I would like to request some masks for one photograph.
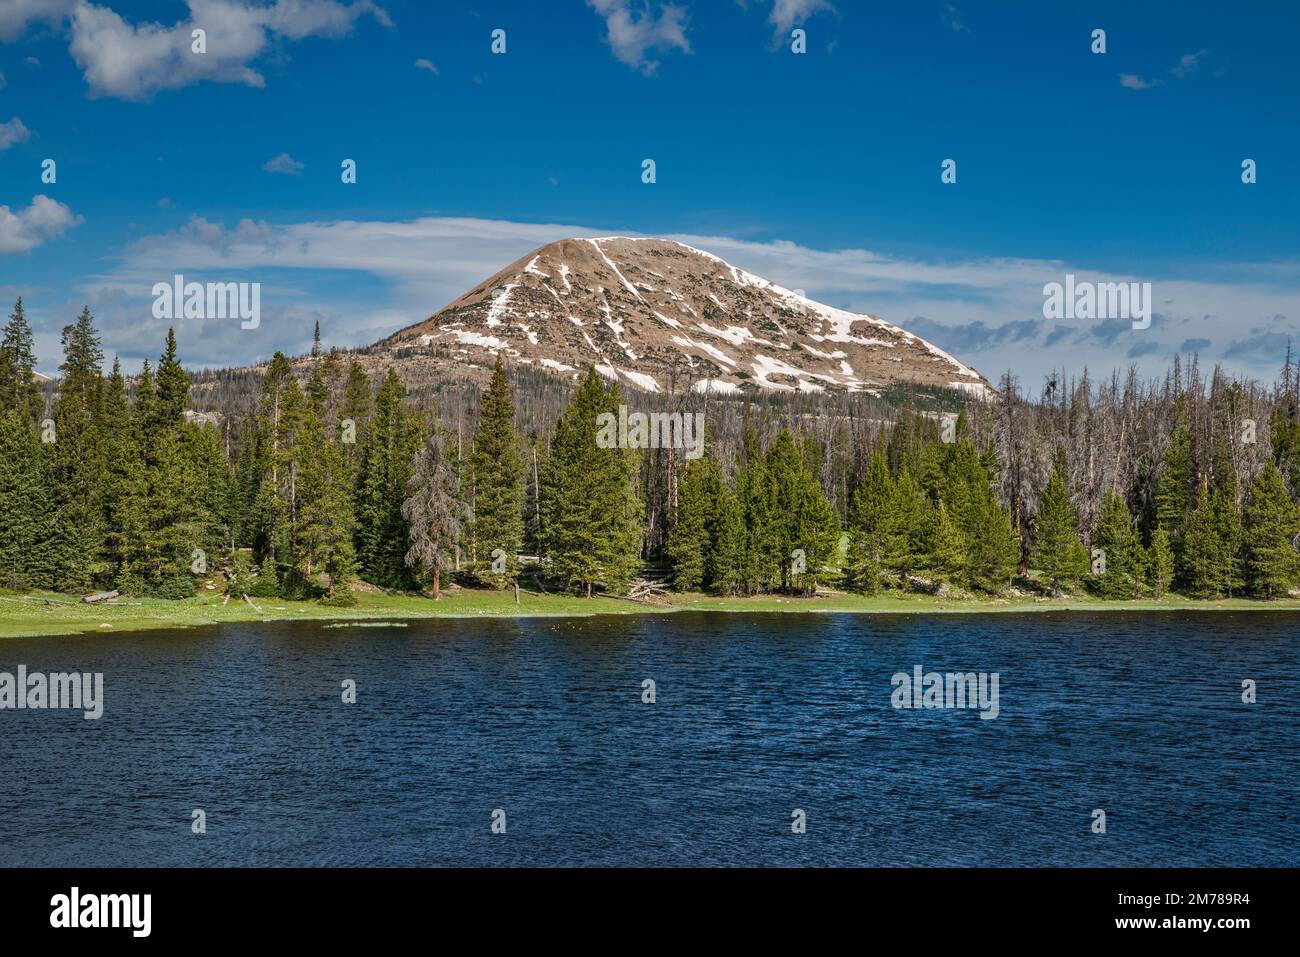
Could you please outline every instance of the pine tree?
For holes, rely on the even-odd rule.
[[[986,484],[971,504],[966,534],[967,550],[967,572],[969,583],[975,588],[996,593],[1008,586],[1015,572],[1020,553],[1020,544],[1015,534],[1009,510],[1002,508],[991,488]]]
[[[924,567],[940,582],[962,586],[966,581],[966,543],[960,530],[949,514],[946,504],[940,499],[929,514],[931,523],[928,547],[924,560]]]
[[[706,559],[705,574],[710,590],[725,595],[739,594],[744,590],[745,554],[747,539],[743,506],[735,491],[717,469],[719,477],[715,510],[712,516],[712,550]]]
[[[1180,420],[1171,436],[1169,444],[1161,461],[1155,495],[1155,523],[1167,531],[1175,560],[1175,574],[1178,581],[1183,579],[1183,537],[1188,514],[1193,504],[1193,467],[1190,432]]]
[[[763,499],[768,506],[770,527],[767,539],[767,566],[779,569],[777,583],[781,589],[815,590],[817,583],[826,579],[828,564],[839,544],[839,527],[837,518],[819,483],[809,467],[808,452],[802,451],[789,429],[783,429],[767,450],[764,467],[768,487]]]
[[[614,443],[597,444],[602,427],[609,431],[608,420],[601,420],[602,413],[616,419],[623,397],[616,383],[608,390],[598,372],[592,367],[582,380],[556,425],[542,478],[542,540],[550,574],[566,586],[581,588],[589,598],[597,585],[615,592],[628,586],[637,572],[642,541],[644,512],[635,481],[638,468],[637,451],[620,448]]]
[[[374,405],[370,382],[361,365],[354,360],[348,368],[340,410],[341,421],[340,430],[345,460],[355,483],[360,469],[361,451],[368,441],[369,427]]]
[[[0,408],[0,530],[0,587],[15,589],[49,589],[55,585],[55,577],[50,552],[50,544],[53,533],[51,500],[36,429],[25,413],[17,408]]]
[[[794,538],[802,543],[805,554],[805,572],[792,577],[791,584],[808,594],[815,593],[817,586],[835,581],[839,578],[841,536],[842,532],[838,516],[817,477],[821,451],[819,446],[810,441],[804,443],[804,451],[799,463],[796,505],[794,516]],[[779,508],[782,500],[778,497],[776,501]]]
[[[1285,597],[1291,589],[1300,584],[1300,556],[1294,544],[1300,536],[1300,509],[1292,499],[1280,471],[1271,461],[1252,484],[1244,518],[1244,534],[1246,545],[1246,570],[1251,591],[1265,598]]]
[[[345,596],[340,591],[347,583],[355,571],[355,553],[353,537],[356,531],[350,477],[339,442],[322,438],[319,453],[314,459],[303,494],[299,516],[300,528],[298,538],[307,576],[319,572],[327,575],[327,597],[337,602]]]
[[[893,490],[893,483],[883,449],[878,448],[871,457],[864,479],[854,493],[849,520],[849,546],[846,570],[853,586],[864,594],[874,594],[879,591],[884,537]]]
[[[742,510],[745,539],[742,560],[743,590],[748,594],[753,594],[771,587],[780,575],[778,550],[773,540],[775,526],[772,521],[771,485],[768,479],[765,457],[757,431],[752,424],[745,431],[742,448],[742,459],[737,471],[737,493]]]
[[[115,356],[111,375],[105,387],[102,420],[102,438],[104,469],[100,503],[104,533],[103,554],[110,578],[120,589],[133,543],[143,535],[145,516],[145,486],[143,472],[144,464],[118,358]]]
[[[402,515],[402,503],[409,496],[407,485],[412,475],[415,458],[423,444],[421,424],[403,407],[405,389],[394,369],[389,369],[379,391],[360,467],[356,514],[358,524],[357,559],[364,579],[376,585],[397,588],[408,587],[415,582],[405,561],[410,526]]]
[[[1221,543],[1220,562],[1221,587],[1224,594],[1231,596],[1245,587],[1244,568],[1242,561],[1243,533],[1241,516],[1237,504],[1238,485],[1235,472],[1224,468],[1222,477],[1211,497],[1211,504],[1218,537]]]
[[[1198,598],[1219,598],[1225,593],[1226,571],[1226,545],[1221,536],[1221,526],[1205,482],[1199,486],[1194,508],[1186,519],[1183,543],[1183,559],[1184,575],[1188,592]]]
[[[1113,599],[1130,599],[1136,596],[1139,586],[1143,558],[1140,541],[1135,530],[1132,516],[1123,498],[1112,491],[1107,496],[1103,505],[1094,544],[1104,556],[1104,571],[1095,576],[1095,587],[1100,596]]]
[[[22,298],[19,296],[0,339],[0,409],[11,408],[22,410],[28,417],[35,418],[42,404],[41,390],[35,379],[35,358],[32,329],[25,316]]]
[[[895,577],[901,586],[906,587],[908,577],[919,568],[927,547],[924,518],[925,510],[923,495],[913,480],[911,470],[904,465],[895,481],[882,536],[882,565],[885,572]]]
[[[1174,579],[1175,569],[1173,552],[1168,533],[1162,526],[1157,526],[1152,535],[1151,543],[1148,548],[1145,566],[1148,572],[1150,588],[1154,597],[1163,597],[1168,591]]]
[[[433,427],[430,432],[408,485],[410,496],[403,501],[400,512],[409,525],[410,547],[404,557],[406,565],[415,570],[417,579],[431,582],[435,600],[440,597],[440,575],[454,566],[458,552],[465,509],[460,496],[460,480],[445,451],[440,429]]]
[[[710,457],[703,457],[689,463],[678,486],[677,506],[667,538],[665,553],[673,567],[675,587],[681,591],[699,591],[704,589],[713,552],[710,530],[710,524],[718,506],[715,468]]]
[[[1063,458],[1058,455],[1052,473],[1039,501],[1035,525],[1035,539],[1034,556],[1039,569],[1049,583],[1053,594],[1059,593],[1064,587],[1075,584],[1088,572],[1088,555],[1076,533],[1078,516],[1065,483]]]
[[[165,431],[178,431],[185,422],[184,413],[188,405],[190,378],[183,368],[177,354],[177,344],[173,329],[168,328],[164,352],[159,360],[156,373],[157,395],[152,409],[153,419],[151,424],[153,435],[159,435]]]
[[[524,469],[519,439],[514,426],[515,410],[513,394],[498,355],[490,383],[481,400],[478,426],[469,460],[473,518],[470,548],[480,579],[500,588],[518,578],[518,556],[523,544]],[[494,553],[505,561],[495,560]]]
[[[157,399],[157,392],[151,365],[147,359],[143,362],[141,375],[136,379],[135,400],[131,414],[136,445],[139,451],[142,461],[146,463],[152,460],[154,409]]]
[[[89,309],[84,307],[76,323],[63,328],[64,360],[60,367],[62,375],[54,408],[54,441],[49,444],[56,515],[56,531],[50,549],[59,590],[76,591],[90,587],[99,569],[97,559],[101,552],[101,511],[98,500],[102,487],[102,457],[98,427],[102,389],[102,351]]]

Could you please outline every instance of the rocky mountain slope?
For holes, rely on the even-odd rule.
[[[613,237],[562,240],[545,246],[511,264],[424,321],[400,331],[367,351],[372,361],[390,358],[420,374],[434,374],[437,368],[471,375],[489,367],[499,352],[508,360],[574,378],[589,365],[631,387],[652,392],[877,391],[897,381],[956,389],[984,397],[991,391],[984,377],[930,343],[879,318],[829,307],[737,268],[701,250],[668,240]]]

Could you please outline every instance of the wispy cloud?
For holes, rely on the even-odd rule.
[[[293,175],[300,175],[306,164],[292,158],[288,153],[282,153],[263,164],[262,170],[271,173]]]
[[[1159,79],[1151,80],[1147,80],[1135,74],[1119,74],[1120,85],[1126,88],[1137,90],[1148,89],[1160,85],[1163,81]]]
[[[1177,78],[1183,78],[1192,74],[1198,69],[1202,59],[1208,54],[1207,50],[1203,49],[1195,53],[1184,54],[1180,59],[1180,63],[1170,70],[1170,74]]]
[[[1179,62],[1173,67],[1167,71],[1166,76],[1176,79],[1185,79],[1198,71],[1204,58],[1208,55],[1208,50],[1203,49],[1193,53],[1188,53],[1181,56]],[[1126,88],[1136,90],[1145,90],[1165,85],[1166,79],[1162,76],[1147,78],[1137,74],[1123,73],[1119,75],[1120,85]]]
[[[955,32],[971,32],[965,24],[959,17],[959,13],[955,5],[948,3],[944,3],[943,21],[949,28]]]
[[[418,69],[425,70],[436,76],[439,75],[439,71],[435,64],[431,61],[425,58],[420,58],[415,60],[414,66]]]
[[[634,12],[632,0],[588,0],[588,4],[604,19],[606,26],[606,40],[617,59],[629,67],[649,76],[656,72],[659,62],[649,57],[650,52],[669,52],[673,50],[690,53],[691,48],[685,34],[686,24],[686,9],[669,3],[660,4],[656,16],[648,2],[641,6],[639,13]]]
[[[786,241],[757,242],[725,236],[667,236],[716,254],[739,267],[834,306],[876,315],[924,336],[992,377],[1008,367],[1028,381],[1055,368],[1110,370],[1133,362],[1153,376],[1190,340],[1203,340],[1202,359],[1221,358],[1235,371],[1271,379],[1277,354],[1266,347],[1294,333],[1294,304],[1300,291],[1300,263],[1228,264],[1199,269],[1195,277],[1118,275],[1052,260],[1009,258],[923,259],[861,249],[817,249]],[[606,235],[611,231],[572,225],[429,217],[401,222],[345,221],[275,224],[245,220],[232,227],[195,217],[179,230],[144,237],[127,249],[118,268],[91,280],[80,293],[103,320],[106,342],[140,342],[155,352],[165,328],[154,329],[143,319],[152,284],[176,274],[262,281],[264,320],[256,335],[202,323],[177,329],[189,361],[210,365],[243,364],[278,350],[304,349],[303,316],[319,317],[335,345],[365,345],[427,316],[538,246],[561,238]],[[1123,320],[1048,321],[1042,317],[1044,283],[1062,281],[1067,271],[1089,281],[1152,281],[1157,315],[1150,329],[1134,330]]]

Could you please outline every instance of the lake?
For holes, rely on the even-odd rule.
[[[78,866],[267,865],[1300,865],[1300,615],[1280,613],[1052,613],[971,615],[687,614],[552,619],[410,621],[406,627],[326,627],[321,623],[231,624],[196,630],[0,641],[0,672],[103,672],[105,714],[97,721],[68,710],[0,710],[0,865]],[[927,671],[998,674],[997,718],[971,708],[895,709],[891,675]],[[1257,682],[1257,704],[1242,703],[1244,679]],[[206,833],[191,832],[193,810],[204,810]],[[1092,833],[1094,809],[1105,811],[1106,833]],[[806,833],[791,832],[796,808],[806,815]],[[355,681],[356,703],[343,703],[343,682]],[[653,679],[655,703],[643,703],[643,680]],[[504,811],[505,834],[491,831],[496,810]]]

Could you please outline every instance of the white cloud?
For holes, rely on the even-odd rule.
[[[272,173],[295,175],[300,175],[306,164],[294,159],[287,153],[282,153],[263,164],[263,170]]]
[[[802,25],[814,14],[821,11],[834,12],[834,7],[825,0],[774,0],[772,12],[769,19],[774,25],[777,35],[786,35],[793,27]]]
[[[0,153],[18,143],[26,142],[30,137],[30,132],[22,122],[20,118],[15,117],[0,125]]]
[[[0,41],[8,41],[18,38],[34,23],[40,22],[55,25],[59,24],[71,10],[76,0],[0,0]]]
[[[669,4],[661,4],[655,17],[648,2],[641,8],[639,16],[633,12],[631,0],[588,0],[588,4],[605,20],[607,31],[606,40],[617,59],[629,67],[649,76],[655,73],[659,62],[646,56],[651,52],[666,52],[676,49],[688,54],[692,51],[685,34],[686,12],[684,8]]]
[[[0,205],[0,255],[25,254],[49,239],[57,238],[67,230],[83,222],[83,218],[74,214],[66,205],[42,195],[35,195],[27,208],[13,211],[6,205]]]
[[[425,58],[420,58],[415,61],[414,66],[419,69],[426,70],[436,76],[440,74],[435,64]]]
[[[201,81],[242,84],[261,89],[266,81],[251,65],[266,49],[271,39],[299,40],[310,36],[337,37],[348,33],[360,17],[368,14],[387,27],[392,24],[384,10],[368,0],[347,4],[331,0],[278,0],[267,7],[239,0],[188,0],[189,17],[169,27],[153,21],[132,25],[111,8],[81,1],[71,9],[69,49],[90,87],[90,96],[107,96],[144,101],[160,90],[179,88]],[[192,52],[192,30],[201,29],[206,32],[206,53]]]

